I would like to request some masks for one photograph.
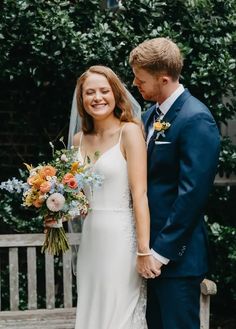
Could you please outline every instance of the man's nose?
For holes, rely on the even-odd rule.
[[[133,79],[133,84],[132,82],[133,86],[136,86],[137,88],[138,84],[136,77]]]

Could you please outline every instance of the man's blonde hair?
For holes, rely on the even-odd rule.
[[[183,58],[180,51],[178,47],[174,42],[169,39],[165,38],[156,38],[147,40],[140,44],[130,52],[129,61],[130,65],[147,70],[150,74],[160,73],[162,72],[170,76],[175,81],[179,79],[183,65]]]

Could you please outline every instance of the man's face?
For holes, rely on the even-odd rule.
[[[161,75],[149,73],[147,70],[137,67],[134,66],[133,69],[134,76],[133,85],[136,86],[144,99],[149,101],[158,102],[160,105],[163,101],[163,78]]]

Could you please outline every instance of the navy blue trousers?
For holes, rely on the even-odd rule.
[[[200,319],[199,315],[200,311],[200,284],[203,278],[204,277],[183,277],[179,278],[162,278],[150,279],[148,280],[147,295],[147,317],[148,329],[200,329]]]

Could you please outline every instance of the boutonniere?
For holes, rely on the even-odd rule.
[[[155,121],[153,125],[154,131],[157,131],[159,133],[158,136],[161,135],[164,137],[165,137],[165,131],[172,125],[168,122],[162,121]]]

